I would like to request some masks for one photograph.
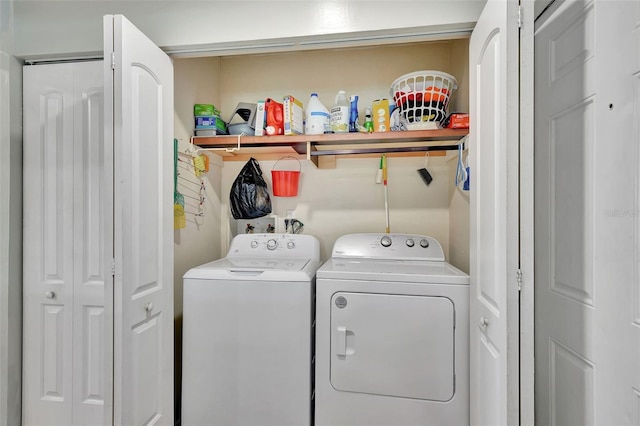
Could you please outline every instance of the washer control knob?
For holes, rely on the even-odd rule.
[[[255,240],[251,241],[251,248],[255,248],[254,249],[258,247],[259,243]]]
[[[276,249],[278,245],[276,240],[275,239],[271,239],[267,241],[267,249],[270,250],[274,250]]]
[[[420,242],[420,246],[423,248],[427,248],[429,247],[429,243],[428,239],[422,239]]]
[[[295,247],[295,242],[291,241],[290,240],[287,244],[287,248],[290,249],[294,249]]]
[[[406,240],[406,243],[407,247],[413,247],[415,244],[414,240],[410,238]]]
[[[388,236],[383,236],[380,241],[380,242],[383,247],[387,247],[391,246],[392,242],[391,238]]]

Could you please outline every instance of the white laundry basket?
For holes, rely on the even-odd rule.
[[[394,81],[391,86],[390,94],[395,103],[400,115],[407,121],[409,130],[427,129],[440,127],[447,115],[446,111],[452,94],[457,90],[457,80],[452,75],[438,71],[426,70],[428,71],[418,71],[403,75]]]

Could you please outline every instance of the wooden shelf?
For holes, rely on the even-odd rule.
[[[221,155],[225,161],[243,161],[252,156],[258,159],[276,159],[286,155],[294,155],[301,158],[313,161],[318,167],[325,168],[335,167],[335,155],[360,155],[386,153],[402,155],[411,155],[411,153],[423,153],[427,151],[442,151],[456,149],[460,142],[468,133],[468,129],[438,129],[436,130],[424,130],[378,133],[351,133],[316,135],[268,136],[232,136],[192,137],[192,143],[203,149],[214,151]]]

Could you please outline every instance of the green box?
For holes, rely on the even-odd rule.
[[[194,116],[198,117],[199,116],[220,116],[220,110],[212,104],[194,104]]]

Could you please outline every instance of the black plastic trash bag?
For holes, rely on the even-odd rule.
[[[262,173],[258,161],[252,157],[244,166],[235,180],[231,188],[230,195],[230,207],[234,219],[251,219],[265,216],[272,212],[271,202],[266,182],[262,177]]]

